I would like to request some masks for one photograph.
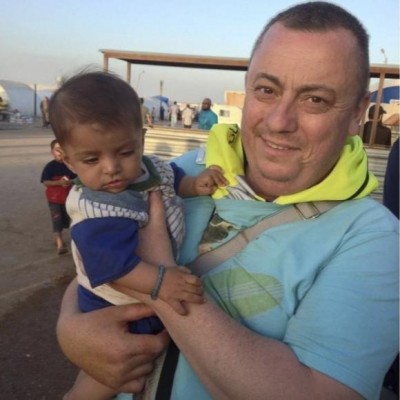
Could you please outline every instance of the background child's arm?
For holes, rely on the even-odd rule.
[[[215,192],[216,189],[220,186],[225,186],[229,183],[227,181],[223,175],[223,170],[218,166],[213,165],[208,168],[199,175],[194,177],[185,175],[181,180],[178,191],[178,195],[182,197],[192,197],[196,196],[209,195]]]
[[[73,183],[73,181],[66,177],[64,177],[58,180],[46,180],[42,182],[44,186],[60,186],[67,187],[72,185]]]

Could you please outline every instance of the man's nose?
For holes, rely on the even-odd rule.
[[[295,102],[282,97],[277,99],[273,106],[269,107],[268,112],[265,118],[266,123],[269,131],[276,133],[289,133],[295,131],[297,128],[298,121],[297,108]]]

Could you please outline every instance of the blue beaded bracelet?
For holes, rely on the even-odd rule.
[[[156,300],[157,299],[160,288],[165,274],[165,267],[164,265],[160,265],[159,268],[157,279],[154,287],[150,295],[152,300]]]

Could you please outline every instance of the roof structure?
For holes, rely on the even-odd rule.
[[[109,59],[118,59],[129,64],[150,65],[178,67],[227,70],[246,71],[249,62],[248,58],[221,57],[209,56],[186,55],[178,54],[156,53],[101,49],[100,52],[103,53],[103,65],[105,70],[108,70],[108,63]],[[399,66],[386,64],[372,64],[370,69],[371,73],[370,77],[379,78],[384,69],[385,78],[395,79],[399,79]]]
[[[212,69],[244,71],[246,71],[249,59],[243,58],[217,57],[209,56],[184,55],[176,54],[140,52],[136,52],[116,50],[100,50],[103,54],[104,64],[104,68],[108,70],[108,59],[118,59],[126,62],[129,64],[141,64],[162,66],[183,67],[191,68]]]

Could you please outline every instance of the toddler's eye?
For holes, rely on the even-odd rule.
[[[126,157],[131,155],[134,154],[134,150],[125,150],[127,151],[123,151],[120,153],[121,155]]]
[[[83,163],[88,164],[93,164],[97,162],[98,160],[99,159],[94,157],[92,158],[88,158],[83,160]]]

